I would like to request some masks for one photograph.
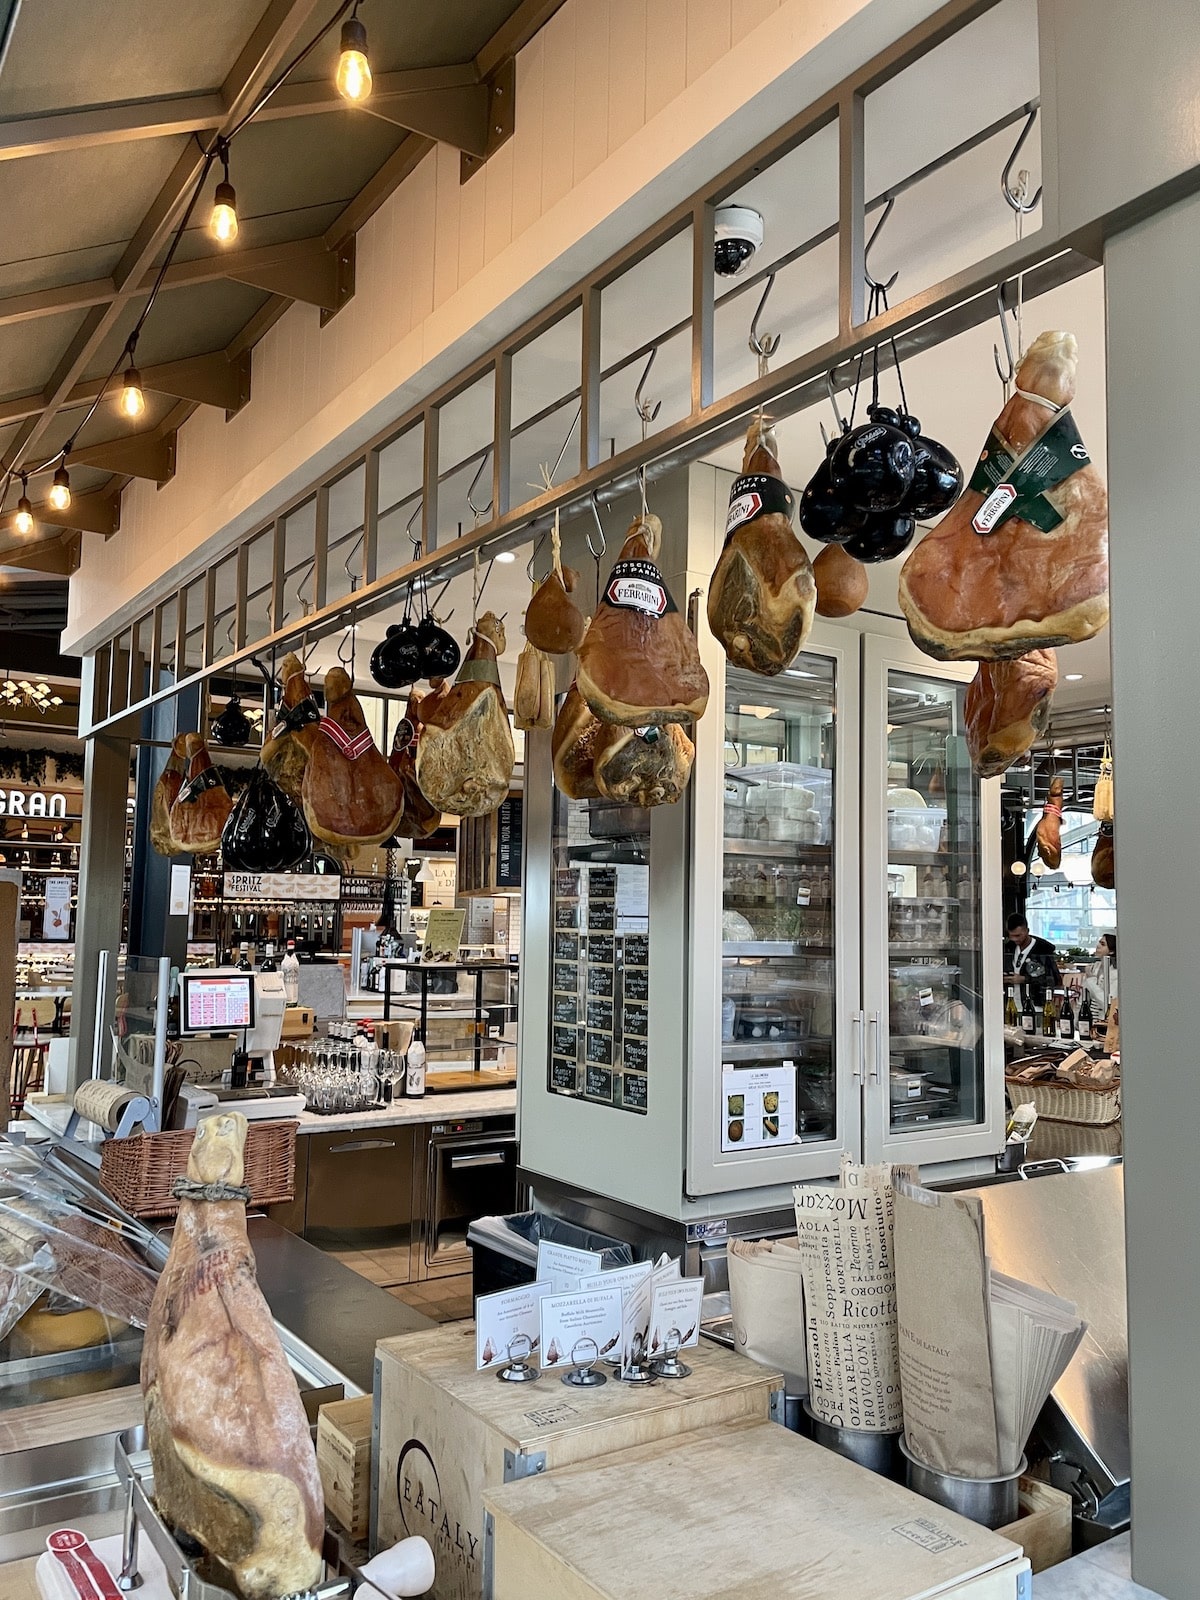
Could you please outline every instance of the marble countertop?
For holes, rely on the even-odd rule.
[[[1131,1536],[1126,1533],[1080,1554],[1036,1576],[1033,1585],[1034,1600],[1161,1600],[1157,1593],[1133,1582],[1130,1576]]]
[[[403,1099],[383,1110],[372,1110],[324,1115],[305,1111],[299,1115],[300,1132],[305,1133],[377,1128],[409,1122],[421,1123],[486,1115],[501,1115],[514,1113],[516,1105],[516,1088],[434,1094],[413,1100]]]

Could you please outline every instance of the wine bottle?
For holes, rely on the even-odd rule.
[[[1005,1026],[1015,1029],[1019,1024],[1020,1016],[1014,992],[1010,987],[1005,1007]]]
[[[1037,1022],[1035,1009],[1029,985],[1022,985],[1023,997],[1021,1007],[1021,1027],[1026,1034],[1037,1034]]]
[[[1078,1019],[1078,1038],[1081,1043],[1091,1041],[1093,1037],[1094,1016],[1090,993],[1085,989]]]
[[[1061,1040],[1070,1041],[1074,1038],[1074,1024],[1069,995],[1063,990],[1058,1015],[1058,1036]]]
[[[1056,1034],[1057,1015],[1053,992],[1047,987],[1045,999],[1042,1010],[1042,1036],[1053,1038]]]

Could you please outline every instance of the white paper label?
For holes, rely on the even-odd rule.
[[[552,1370],[612,1358],[621,1343],[622,1293],[618,1283],[568,1294],[544,1296],[540,1301],[540,1362],[543,1370]]]
[[[1017,491],[1010,484],[1002,483],[996,487],[979,508],[972,519],[972,525],[975,531],[982,534],[989,532],[998,520],[1017,497]]]
[[[699,1345],[701,1305],[704,1291],[703,1278],[681,1278],[674,1281],[656,1284],[653,1290],[650,1323],[649,1357],[658,1360],[663,1354],[668,1338],[674,1330],[679,1335],[679,1349],[694,1347]]]
[[[602,1267],[602,1256],[598,1253],[581,1250],[542,1239],[538,1242],[537,1257],[537,1279],[548,1283],[555,1294],[574,1291],[579,1288],[581,1279],[599,1274]]]
[[[475,1309],[477,1370],[503,1364],[509,1360],[509,1346],[516,1337],[523,1335],[529,1337],[531,1352],[536,1354],[540,1343],[540,1302],[552,1290],[549,1282],[536,1282],[476,1298]]]

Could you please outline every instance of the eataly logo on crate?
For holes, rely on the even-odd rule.
[[[397,1496],[402,1523],[408,1536],[422,1535],[431,1541],[437,1551],[471,1570],[476,1566],[479,1537],[466,1529],[445,1510],[438,1471],[427,1447],[418,1439],[409,1439],[402,1448],[398,1459],[396,1477]]]

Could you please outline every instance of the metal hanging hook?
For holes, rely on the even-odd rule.
[[[828,398],[834,413],[839,432],[843,433],[847,431],[847,423],[840,411],[836,395],[835,379],[836,367],[827,370],[825,377],[825,384]]]
[[[413,535],[413,526],[423,509],[423,497],[418,499],[416,507],[406,525],[406,533],[417,555],[421,554],[422,541],[421,537]]]
[[[764,289],[751,322],[748,342],[750,350],[757,358],[760,379],[767,375],[769,361],[775,354],[779,346],[781,336],[759,332],[759,323],[776,280],[776,272],[771,272],[766,281]]]
[[[568,445],[581,418],[582,406],[582,401],[575,414],[553,466],[550,470],[549,476],[552,482],[561,464]]]
[[[645,386],[657,355],[657,345],[652,350],[635,391],[634,402],[636,410],[642,425],[643,442],[649,426],[657,417],[661,409],[661,400],[652,405],[643,398]]]
[[[1018,139],[1004,167],[1000,182],[1003,197],[1011,209],[1021,215],[1028,215],[1036,209],[1041,199],[1044,187],[1040,185],[1032,197],[1026,200],[1024,191],[1027,184],[1018,180],[1018,186],[1014,188],[1011,182],[1012,170],[1038,116],[1039,104],[1034,104],[1030,110]]]
[[[526,565],[526,572],[531,585],[538,582],[534,574],[534,568],[539,554],[548,534],[543,532],[535,541],[531,555]]]
[[[997,307],[1005,353],[1003,363],[997,345],[993,343],[993,352],[995,368],[1004,390],[1005,400],[1009,398],[1016,371],[1016,363],[1010,338],[1004,294],[1004,284],[997,287],[996,295]]]
[[[863,268],[865,281],[868,287],[878,293],[887,293],[895,284],[899,275],[899,271],[893,273],[890,279],[885,282],[881,282],[875,279],[870,269],[869,262],[870,253],[893,210],[896,202],[896,196],[888,196],[882,215],[876,224],[864,248],[863,257]]]
[[[605,532],[601,518],[596,493],[592,492],[589,496],[589,504],[595,521],[599,539],[599,550],[593,546],[591,530],[586,534],[586,541],[589,552],[597,562],[606,552],[607,546]]]
[[[490,498],[485,506],[480,507],[475,504],[474,495],[487,464],[489,455],[492,447],[490,445],[485,448],[478,468],[467,491],[466,498],[468,506],[472,513],[476,524],[490,514],[494,498]]]

